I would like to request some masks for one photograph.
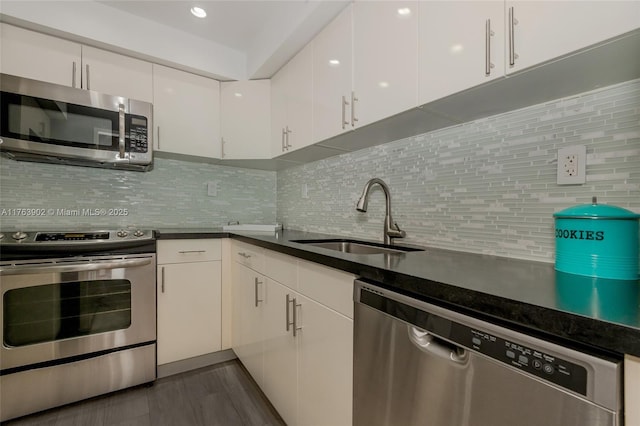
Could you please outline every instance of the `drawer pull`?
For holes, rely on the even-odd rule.
[[[238,252],[238,255],[246,259],[250,258],[251,256],[251,255],[244,252]]]
[[[204,253],[207,251],[205,250],[187,250],[185,251],[179,251],[180,254],[200,253]]]

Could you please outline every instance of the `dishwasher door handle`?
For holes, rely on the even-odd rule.
[[[445,341],[438,337],[426,331],[411,325],[408,325],[408,333],[409,339],[417,348],[426,353],[430,353],[441,358],[449,360],[459,364],[465,364],[468,358],[468,352],[463,348]]]

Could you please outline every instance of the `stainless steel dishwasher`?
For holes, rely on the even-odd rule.
[[[356,279],[354,298],[354,425],[425,426],[622,426],[621,359],[598,357],[561,346],[402,295]]]

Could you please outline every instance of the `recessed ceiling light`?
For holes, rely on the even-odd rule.
[[[399,8],[397,11],[398,15],[405,17],[411,15],[411,9],[407,7],[403,8]]]
[[[340,65],[340,61],[336,59],[332,59],[328,61],[330,66],[335,66],[333,67]]]
[[[199,18],[203,18],[207,16],[207,14],[205,10],[199,7],[198,7],[195,6],[190,9],[192,14],[197,17]]]
[[[243,96],[242,93],[238,92],[235,92],[234,95],[236,97],[241,97]]]
[[[455,44],[450,47],[450,49],[451,53],[456,54],[461,53],[464,49],[463,45],[461,44]]]
[[[387,88],[389,87],[389,83],[385,81],[380,81],[378,84],[379,87],[382,88]]]

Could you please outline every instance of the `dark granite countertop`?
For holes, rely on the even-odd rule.
[[[178,238],[218,238],[229,237],[346,271],[417,298],[541,337],[584,349],[593,349],[613,353],[640,356],[640,281],[623,281],[587,277],[557,272],[552,264],[422,247],[426,251],[387,255],[383,254],[365,255],[349,254],[292,242],[292,240],[335,238],[346,238],[341,236],[285,230],[275,233],[223,232],[221,228],[158,230],[159,239]]]

